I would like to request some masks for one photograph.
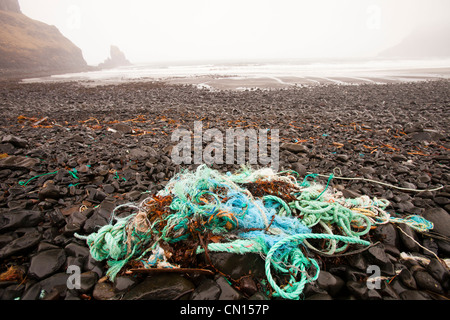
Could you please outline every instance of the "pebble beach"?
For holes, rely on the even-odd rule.
[[[24,83],[16,81],[0,81],[0,299],[5,300],[136,300],[140,299],[237,300],[267,300],[272,298],[264,283],[264,262],[260,256],[252,254],[240,255],[225,253],[210,254],[216,272],[212,275],[167,273],[153,275],[120,273],[113,282],[104,277],[108,268],[105,261],[94,261],[85,242],[74,234],[88,235],[109,223],[112,211],[120,204],[138,202],[163,189],[170,179],[184,169],[194,170],[198,164],[174,164],[171,158],[173,132],[179,128],[194,132],[194,121],[201,121],[205,129],[214,128],[224,132],[229,128],[279,130],[279,170],[294,170],[301,179],[310,173],[360,179],[332,179],[329,186],[342,192],[347,199],[365,195],[389,200],[387,211],[393,215],[418,215],[433,223],[433,233],[419,233],[406,224],[385,224],[371,230],[368,239],[377,245],[357,254],[318,258],[321,271],[318,280],[305,286],[301,299],[308,300],[449,300],[450,272],[444,261],[450,257],[450,82],[446,80],[429,81],[350,85],[331,84],[257,90],[209,90],[190,85],[147,81],[92,85],[77,81],[69,82]],[[369,289],[366,284],[370,264],[380,265],[383,281],[380,289]],[[68,267],[74,265],[81,268],[81,289],[67,288]],[[241,163],[212,165],[222,173],[237,171]],[[196,267],[205,263],[199,255]],[[318,178],[325,185],[327,178]]]

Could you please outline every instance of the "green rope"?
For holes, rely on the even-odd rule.
[[[26,182],[20,181],[17,183],[22,186],[26,186],[29,182],[36,178],[44,176],[49,175],[57,174],[59,172],[57,171],[54,172],[46,173],[39,175],[35,176],[31,178],[27,181]]]
[[[43,176],[57,174],[59,172],[58,170],[56,171],[35,176],[31,178],[25,182],[23,181],[19,181],[18,184],[22,186],[26,186],[29,182],[35,179]],[[68,171],[75,179],[79,179],[76,175],[77,170],[76,169],[72,169],[74,170]]]
[[[275,257],[275,253],[283,246],[287,244],[291,246],[296,243],[299,243],[308,239],[325,239],[335,241],[341,241],[350,244],[350,243],[368,246],[371,242],[355,238],[337,235],[309,233],[311,234],[299,234],[287,237],[279,241],[269,249],[263,243],[260,239],[246,240],[238,240],[227,243],[212,243],[208,244],[208,251],[215,252],[226,252],[238,254],[255,253],[262,253],[266,255],[265,260],[265,271],[268,282],[275,291],[274,296],[294,300],[298,300],[306,284],[317,280],[320,270],[317,262],[313,259],[306,258],[301,250],[297,246],[281,254],[283,255]],[[274,281],[272,274],[272,268],[279,272],[290,274],[290,279],[287,285],[282,288]],[[312,266],[316,270],[313,277],[309,277],[307,272]],[[204,248],[198,247],[196,253],[199,254],[204,252]],[[300,271],[300,280],[297,282],[297,277]]]
[[[329,177],[328,182],[327,180],[327,184],[323,191],[321,193],[316,199],[316,200],[320,199],[321,196],[325,193],[328,188],[330,183],[334,176],[332,173]]]
[[[277,202],[281,204],[285,211],[288,215],[291,215],[292,212],[288,204],[282,199],[276,196],[270,195],[267,195],[263,196],[263,201],[268,200]]]
[[[422,233],[427,232],[434,228],[434,224],[431,222],[418,215],[410,215],[405,218],[389,217],[389,222],[399,223],[403,223],[408,225],[413,229],[417,231]]]
[[[80,178],[75,174],[78,172],[77,169],[74,168],[74,169],[68,171],[69,173],[70,174],[71,174],[73,178],[78,179]]]
[[[291,275],[289,283],[282,288],[278,286],[272,276],[271,269],[276,262],[273,258],[274,254],[284,245],[303,241],[307,239],[324,239],[341,241],[348,243],[359,244],[367,246],[370,245],[370,242],[355,238],[336,235],[320,234],[313,233],[311,234],[299,234],[287,237],[279,241],[273,246],[270,249],[266,256],[265,265],[266,276],[269,283],[276,292],[273,296],[278,296],[287,299],[298,300],[303,291],[305,285],[310,282],[317,280],[320,270],[315,260],[306,258],[300,249],[292,250],[289,254],[290,261],[292,266],[288,270]],[[312,266],[317,270],[314,276],[308,280],[307,269]],[[296,277],[300,270],[300,281],[296,281]]]

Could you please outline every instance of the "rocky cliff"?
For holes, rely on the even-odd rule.
[[[69,72],[75,72],[87,70],[89,68],[83,57],[81,50],[61,34],[57,28],[29,18],[21,13],[18,0],[0,0],[0,77],[6,77],[28,75],[42,75]]]
[[[17,0],[0,0],[0,11],[6,11],[18,13],[21,13],[20,6]]]

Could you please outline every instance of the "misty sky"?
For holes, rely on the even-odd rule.
[[[118,45],[132,63],[183,60],[254,59],[307,58],[333,58],[370,57],[389,47],[398,43],[414,29],[426,26],[442,24],[449,20],[450,0],[237,0],[28,0],[19,0],[23,13],[32,18],[57,26],[62,33],[83,50],[83,54],[88,64],[95,65],[106,59],[111,44]]]

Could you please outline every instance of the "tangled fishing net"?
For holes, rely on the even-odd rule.
[[[102,227],[96,232],[87,236],[75,235],[81,239],[86,240],[93,258],[99,261],[107,260],[109,266],[107,274],[112,281],[126,265],[133,264],[143,268],[171,268],[188,267],[201,252],[259,253],[265,260],[265,269],[267,281],[273,290],[272,296],[298,300],[306,284],[317,279],[320,271],[317,262],[307,254],[313,252],[331,255],[347,250],[350,245],[370,246],[370,242],[363,239],[374,225],[391,222],[391,216],[385,211],[389,201],[365,196],[354,199],[345,199],[340,192],[328,188],[331,176],[326,186],[316,183],[314,175],[308,175],[300,184],[294,171],[278,173],[268,168],[254,170],[246,167],[234,174],[224,174],[203,165],[192,172],[186,170],[178,174],[168,182],[164,189],[136,204],[126,204],[116,207],[109,224]],[[430,222],[409,216],[410,221],[418,228],[431,229]],[[130,207],[134,212],[122,219],[114,214],[123,207]],[[274,279],[274,274],[288,276],[282,285]]]

